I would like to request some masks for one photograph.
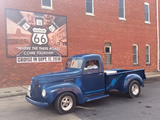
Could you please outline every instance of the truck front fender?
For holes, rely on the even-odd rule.
[[[119,91],[124,92],[128,92],[129,87],[130,83],[134,80],[137,80],[140,84],[143,88],[144,87],[144,83],[143,80],[139,75],[135,74],[130,74],[125,77],[123,86],[122,90]]]
[[[45,100],[47,100],[49,104],[53,103],[54,101],[57,97],[59,95],[65,92],[70,92],[74,94],[77,99],[78,103],[81,104],[85,103],[85,99],[80,88],[75,84],[70,82],[66,83],[59,83],[55,85],[51,86],[46,89],[45,89],[47,94],[45,98]]]

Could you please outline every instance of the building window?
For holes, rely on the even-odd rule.
[[[134,44],[133,47],[133,64],[138,64],[138,45]]]
[[[146,47],[146,64],[150,64],[150,45],[147,44]]]
[[[119,19],[121,20],[125,20],[125,0],[119,0]]]
[[[94,15],[94,0],[86,0],[86,15]]]
[[[112,61],[111,54],[111,43],[106,43],[104,48],[105,58],[105,65],[111,65],[111,59]]]
[[[41,7],[45,9],[53,9],[52,6],[52,0],[41,0]]]
[[[150,23],[150,19],[149,8],[149,3],[144,2],[146,3],[144,3],[145,11],[145,23]]]

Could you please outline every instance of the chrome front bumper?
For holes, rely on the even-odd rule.
[[[41,107],[48,107],[50,105],[46,102],[40,102],[32,100],[32,99],[27,96],[26,95],[26,100],[30,103],[36,106]]]

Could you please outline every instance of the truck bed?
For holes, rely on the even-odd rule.
[[[139,75],[143,80],[147,78],[146,77],[145,74],[144,69],[134,70],[127,70],[117,69],[113,69],[111,70],[104,70],[105,77],[106,89],[108,91],[114,89],[122,90],[121,89],[122,85],[123,86],[125,79],[128,75]]]

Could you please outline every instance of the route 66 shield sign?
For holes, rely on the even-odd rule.
[[[46,34],[37,33],[33,33],[32,40],[33,43],[36,44],[40,45],[47,44],[48,43],[48,39],[46,35]]]

